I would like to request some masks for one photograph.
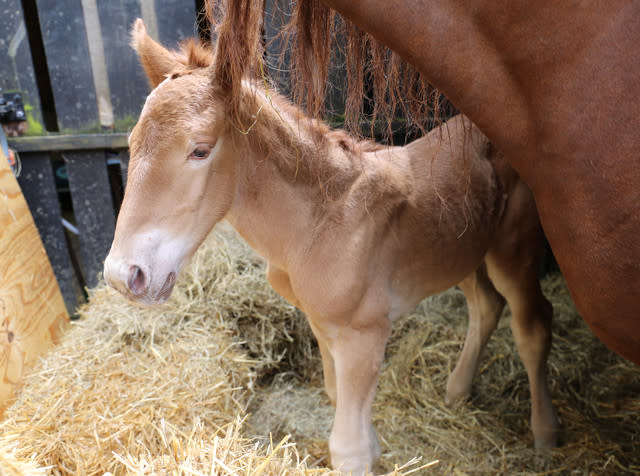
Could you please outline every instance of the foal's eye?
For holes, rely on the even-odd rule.
[[[206,159],[210,155],[212,148],[210,145],[200,144],[194,148],[194,149],[188,157],[189,159],[194,160],[199,160]]]

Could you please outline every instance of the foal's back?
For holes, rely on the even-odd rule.
[[[461,281],[480,266],[487,252],[494,244],[504,219],[509,195],[520,182],[516,174],[480,131],[462,116],[457,116],[426,136],[404,147],[396,147],[368,153],[370,159],[380,171],[378,175],[399,177],[404,191],[392,200],[381,200],[377,208],[358,212],[378,214],[380,239],[376,270],[381,275],[385,274],[397,302],[392,307],[400,312],[405,311],[424,297],[443,290]],[[536,214],[532,199],[529,203],[522,203],[519,212]]]

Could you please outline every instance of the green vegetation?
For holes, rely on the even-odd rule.
[[[26,134],[28,136],[40,136],[46,133],[45,129],[42,123],[37,120],[36,119],[33,114],[33,105],[24,103],[25,114],[26,112],[28,126]]]
[[[138,121],[138,116],[130,114],[123,117],[115,119],[115,132],[130,132]]]

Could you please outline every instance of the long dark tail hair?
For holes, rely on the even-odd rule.
[[[285,2],[292,10],[279,12],[288,18],[279,40],[291,66],[288,79],[294,100],[315,117],[322,117],[326,113],[327,94],[332,66],[346,72],[346,83],[340,88],[344,93],[344,124],[351,132],[359,135],[365,132],[360,119],[367,116],[370,134],[392,136],[395,118],[401,118],[401,125],[407,133],[416,132],[422,133],[439,124],[455,113],[455,108],[411,66],[390,50],[317,0],[297,0],[291,5]],[[238,99],[240,81],[247,76],[255,78],[265,74],[264,57],[264,28],[265,0],[206,0],[207,15],[216,28],[217,37],[215,78],[229,90],[228,100],[232,111],[237,110],[233,103]],[[273,2],[274,8],[282,2]]]

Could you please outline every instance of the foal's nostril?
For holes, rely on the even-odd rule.
[[[139,295],[143,294],[146,290],[147,285],[145,276],[143,272],[139,267],[134,265],[130,267],[128,286],[131,292],[135,295]]]

